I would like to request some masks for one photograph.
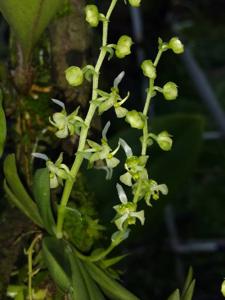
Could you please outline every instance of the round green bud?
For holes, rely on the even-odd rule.
[[[225,280],[224,280],[221,285],[221,292],[225,298]]]
[[[82,70],[78,67],[74,66],[72,66],[67,69],[66,68],[65,74],[67,82],[72,86],[78,86],[82,84],[84,78]]]
[[[177,86],[174,82],[167,82],[163,87],[162,92],[166,100],[174,100],[176,99],[178,95],[178,91]]]
[[[141,0],[128,0],[129,4],[133,7],[139,7],[141,3]]]
[[[173,142],[168,132],[166,131],[164,131],[160,133],[157,138],[157,142],[162,150],[166,151],[170,151],[172,147]]]
[[[99,22],[99,13],[98,9],[96,5],[87,5],[85,8],[86,17],[86,21],[88,22],[91,27],[97,27]]]
[[[184,52],[184,46],[178,37],[175,37],[171,38],[168,44],[168,46],[174,53],[179,54],[180,54]]]
[[[145,119],[144,115],[140,112],[135,111],[137,110],[134,110],[127,112],[125,120],[128,124],[129,123],[132,128],[141,129],[143,129],[145,124]]]
[[[131,53],[131,51],[130,49],[133,43],[132,38],[126,35],[124,35],[119,38],[119,39],[116,46],[116,50],[115,53],[118,58],[123,58]]]
[[[143,74],[147,77],[152,78],[150,79],[155,79],[156,77],[156,69],[151,60],[144,60],[141,65],[142,71],[143,69]]]

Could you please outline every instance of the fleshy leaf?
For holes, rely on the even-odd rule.
[[[0,89],[0,159],[3,153],[4,147],[4,146],[6,138],[7,131],[6,126],[6,120],[4,111],[2,105],[3,96],[2,98],[2,92]]]
[[[167,300],[180,300],[180,293],[178,289],[176,289],[169,297]]]
[[[54,218],[52,212],[50,196],[50,181],[49,172],[47,168],[43,168],[37,170],[34,177],[34,184],[33,189],[34,195],[39,211],[40,214],[43,220],[44,226],[48,233],[53,234],[54,232],[55,223]]]
[[[10,191],[12,195],[14,195],[19,202],[14,201],[14,204],[26,214],[32,221],[38,225],[38,226],[43,227],[43,223],[41,218],[36,204],[31,198],[25,189],[18,175],[16,164],[15,155],[11,154],[6,157],[6,158],[4,162],[4,171],[5,177],[7,184],[8,189],[6,189],[6,191]],[[8,197],[12,198],[10,195]]]
[[[31,53],[32,48],[34,47],[43,32],[48,25],[50,21],[55,15],[60,6],[63,2],[63,0],[27,0],[0,0],[0,10],[14,32],[16,37],[21,45],[25,59],[28,59]]]
[[[68,292],[71,288],[72,282],[71,275],[72,277],[70,265],[68,258],[67,252],[65,251],[66,247],[66,243],[61,239],[57,239],[53,237],[45,237],[42,242],[42,246],[43,258],[46,265],[49,271],[50,275],[54,281],[59,287],[63,292]]]

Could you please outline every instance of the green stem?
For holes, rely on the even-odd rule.
[[[147,142],[149,133],[148,128],[148,114],[152,97],[154,90],[154,85],[155,79],[151,79],[153,78],[149,79],[149,86],[146,98],[145,105],[143,110],[143,114],[145,117],[145,124],[143,129],[143,133],[142,148],[141,155],[146,155],[147,149]],[[133,198],[133,202],[136,203],[138,202],[140,190],[141,188],[141,178],[138,183],[138,186],[135,193]],[[153,64],[156,68],[158,64],[160,59],[163,52],[162,49],[159,49],[159,50]]]
[[[85,125],[81,130],[79,143],[77,152],[76,157],[72,166],[71,170],[71,174],[72,180],[70,178],[66,181],[61,200],[58,210],[58,216],[56,230],[56,234],[57,238],[62,238],[63,234],[63,225],[65,216],[65,212],[68,201],[74,184],[76,179],[77,174],[82,164],[83,160],[83,156],[81,152],[83,151],[85,146],[87,137],[91,122],[95,113],[97,107],[98,106],[91,101],[89,109],[85,119]],[[103,62],[106,55],[106,49],[103,47],[107,45],[108,33],[108,26],[110,17],[116,4],[118,0],[112,0],[110,6],[106,15],[106,19],[103,23],[102,45],[101,49],[95,68],[95,72],[93,76],[92,91],[92,100],[95,100],[97,97],[97,90],[99,82],[99,72],[101,68]]]
[[[141,191],[142,180],[139,180],[138,183],[137,189],[134,195],[133,199],[133,203],[137,203],[139,199],[140,189]]]
[[[148,90],[144,108],[143,113],[143,114],[146,118],[145,123],[145,125],[143,129],[143,133],[142,150],[142,155],[146,155],[147,149],[148,130],[148,114],[150,106],[151,99],[154,91],[154,83],[155,79],[149,79],[149,88]],[[158,64],[160,59],[163,52],[160,48],[159,50],[153,64],[156,68]]]
[[[33,269],[32,256],[34,247],[37,242],[41,237],[41,235],[39,235],[35,237],[30,246],[28,250],[27,249],[28,261],[28,288],[29,300],[32,300],[33,296],[32,298],[32,285]]]
[[[141,154],[144,155],[146,155],[147,148],[148,130],[148,113],[152,96],[154,89],[154,79],[150,79],[149,82],[149,88],[147,94],[146,100],[143,112],[143,116],[144,115],[146,119],[145,120],[145,124],[143,130],[143,137],[142,146],[142,150]]]

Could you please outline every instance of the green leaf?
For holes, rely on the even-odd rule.
[[[41,215],[45,229],[47,230],[49,234],[54,234],[55,222],[53,215],[51,206],[50,191],[50,181],[49,172],[47,168],[44,168],[37,170],[34,177],[34,182],[33,189],[34,197],[38,207],[40,215]]]
[[[180,293],[178,289],[176,289],[169,297],[167,300],[180,300]]]
[[[91,277],[87,271],[85,265],[82,261],[78,261],[79,266],[85,282],[87,289],[89,294],[90,300],[104,300],[105,298],[101,292],[97,285]]]
[[[70,266],[72,274],[72,288],[70,293],[72,300],[89,300],[89,294],[79,265],[79,260],[76,255],[74,251],[69,247],[67,247],[68,258],[70,263]]]
[[[191,283],[193,278],[193,268],[191,267],[189,267],[188,273],[186,278],[185,281],[184,286],[182,292],[182,298],[184,295]]]
[[[192,300],[193,295],[195,286],[195,278],[191,283],[182,297],[182,300]]]
[[[4,173],[6,181],[5,184],[5,189],[11,201],[25,214],[36,224],[41,227],[43,227],[43,223],[39,213],[38,210],[37,206],[35,203],[28,194],[20,180],[17,170],[15,156],[14,154],[10,154],[5,158],[3,169],[4,167]]]
[[[124,255],[117,256],[109,259],[105,259],[101,261],[101,266],[102,264],[103,268],[108,268],[118,263],[126,257],[128,256],[128,254],[124,254]]]
[[[139,298],[137,297],[125,288],[115,280],[113,279],[107,274],[93,263],[84,262],[88,272],[92,278],[101,288],[106,295],[110,300],[139,300]]]
[[[3,153],[4,147],[4,146],[6,138],[7,131],[6,124],[6,120],[4,110],[2,105],[3,97],[1,89],[0,92],[0,159]]]
[[[39,39],[41,35],[51,20],[55,15],[60,6],[63,2],[63,0],[0,0],[0,10],[14,32],[16,37],[21,45],[24,55],[25,59],[28,59],[31,53],[32,48],[33,48]]]
[[[66,242],[61,239],[57,239],[53,237],[45,237],[42,242],[42,246],[43,254],[44,261],[49,271],[50,275],[59,288],[64,292],[69,292],[71,288],[72,283],[71,276],[71,272],[70,263],[68,259],[68,255],[66,250],[66,246],[67,246]]]

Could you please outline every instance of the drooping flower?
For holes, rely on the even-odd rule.
[[[64,164],[62,163],[63,161],[63,153],[61,153],[55,163],[54,163],[49,159],[47,155],[40,153],[32,153],[32,156],[38,158],[42,159],[46,161],[46,167],[47,167],[49,171],[50,181],[50,188],[56,188],[63,183],[63,180],[71,179],[70,171],[68,167]]]
[[[122,204],[117,205],[113,207],[116,210],[117,214],[114,220],[115,225],[116,225],[119,230],[124,230],[124,226],[127,225],[125,226],[136,224],[136,219],[140,219],[139,220],[143,226],[144,225],[145,219],[144,214],[144,210],[138,211],[136,211],[137,207],[137,204],[132,202],[128,202],[127,196],[126,195],[121,185],[117,183],[117,189],[119,197],[120,200]]]
[[[84,122],[82,118],[78,116],[79,108],[79,106],[72,114],[68,115],[62,102],[58,100],[52,99],[55,103],[59,105],[63,108],[61,112],[57,112],[53,114],[52,118],[53,119],[49,118],[49,122],[58,130],[55,133],[56,136],[61,139],[68,137],[70,135],[79,134],[80,132],[80,127],[85,126]]]

